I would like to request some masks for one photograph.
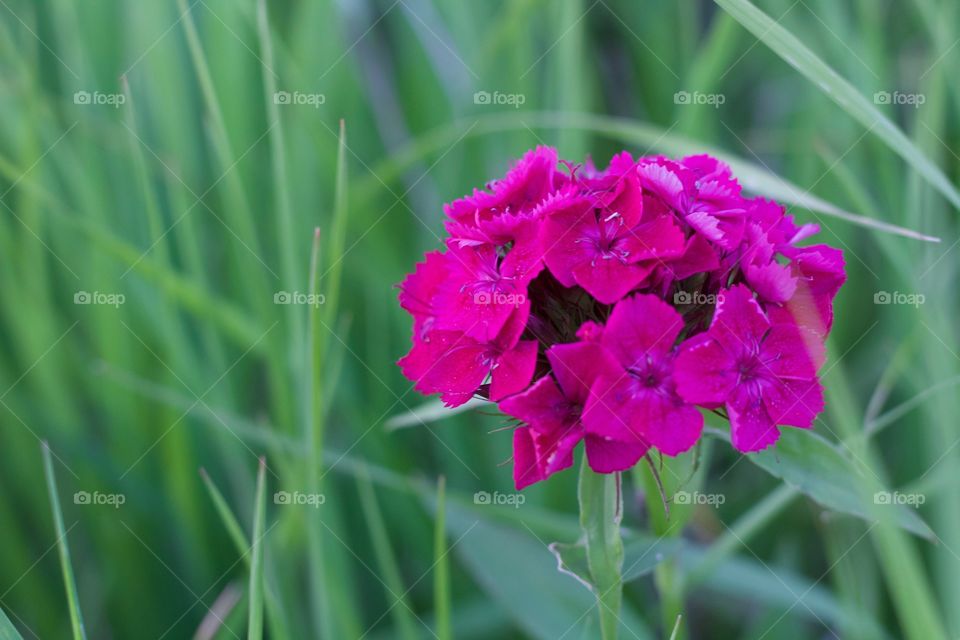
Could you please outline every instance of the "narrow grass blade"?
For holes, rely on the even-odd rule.
[[[839,218],[858,226],[928,242],[940,242],[939,238],[928,236],[913,230],[847,211],[782,178],[765,167],[701,142],[646,124],[629,119],[588,114],[552,112],[528,112],[521,115],[498,114],[438,128],[425,134],[375,168],[373,172],[386,182],[395,178],[421,158],[446,148],[459,138],[530,128],[574,128],[587,130],[622,143],[637,145],[642,153],[657,152],[677,156],[708,153],[729,164],[746,191],[776,200],[780,203]],[[364,204],[383,186],[374,178],[358,181],[355,190],[359,201]]]
[[[362,507],[371,538],[389,604],[389,609],[396,627],[396,636],[408,640],[415,640],[419,637],[414,613],[407,597],[408,588],[405,588],[400,570],[380,508],[375,496],[373,486],[368,474],[363,473],[356,478]]]
[[[693,586],[715,572],[716,568],[742,547],[746,546],[753,537],[768,524],[800,494],[798,490],[786,484],[781,484],[737,519],[720,537],[713,541],[698,563],[687,570],[683,580],[686,586]]]
[[[852,117],[872,131],[886,144],[920,174],[958,209],[960,209],[960,193],[941,170],[889,119],[869,100],[786,29],[747,0],[714,0],[717,4],[730,14],[775,53],[802,74]]]
[[[195,632],[193,640],[214,640],[224,632],[230,632],[229,619],[235,610],[243,595],[242,587],[235,583],[230,583],[217,597]]]
[[[866,425],[863,435],[870,437],[892,424],[914,409],[922,406],[926,399],[944,390],[953,388],[960,384],[960,376],[954,376],[925,389],[909,399],[880,415]]]
[[[775,448],[747,455],[749,461],[808,496],[824,507],[871,521],[875,519],[874,492],[867,495],[858,489],[864,478],[862,459],[851,454],[852,448],[846,444],[835,445],[815,432],[789,428],[783,430]],[[928,540],[934,540],[934,535],[930,528],[916,512],[905,505],[891,505],[884,514],[888,521]],[[708,426],[704,433],[728,441],[728,435],[722,430]],[[877,491],[886,489],[880,486]]]
[[[266,497],[265,479],[266,463],[265,459],[261,457],[258,472],[252,538],[252,550],[250,566],[249,597],[248,640],[262,640],[263,634],[263,600],[264,580],[263,576],[264,554],[264,544]]]
[[[44,467],[47,485],[56,532],[58,549],[69,608],[72,631],[74,640],[85,640],[86,636],[75,580],[71,564],[70,554],[64,522],[58,494],[49,444],[43,441],[42,448]]]
[[[273,174],[272,183],[278,226],[278,249],[281,259],[281,277],[285,287],[293,288],[299,286],[295,280],[298,251],[294,243],[293,209],[288,185],[287,156],[283,124],[277,99],[278,91],[270,24],[266,0],[257,0],[257,22],[262,60],[262,72],[266,107],[269,122],[276,124],[269,130]],[[302,334],[301,317],[293,305],[286,309],[292,336],[299,338]],[[291,351],[296,354],[300,350],[296,348]]]
[[[446,545],[446,483],[444,475],[439,477],[437,488],[437,507],[435,513],[434,544],[434,604],[436,619],[436,633],[438,640],[452,640],[451,608],[451,593],[448,552]]]
[[[342,283],[342,275],[345,239],[348,222],[348,199],[346,149],[346,129],[345,120],[340,121],[335,192],[335,199],[329,241],[325,255],[330,262],[321,279],[326,278],[325,297],[325,306],[327,311],[326,324],[330,327],[334,326],[335,315],[338,309],[339,296]]]
[[[446,407],[440,400],[431,400],[407,412],[392,417],[385,421],[385,428],[389,431],[415,426],[419,426],[445,419],[470,410],[490,404],[487,400],[474,398],[455,408]]]
[[[883,512],[884,506],[866,503],[871,508],[870,515],[877,521],[869,531],[876,550],[876,556],[890,590],[890,596],[905,638],[916,640],[931,638],[949,637],[920,554],[913,542],[897,527],[892,524]],[[845,372],[843,363],[835,363],[836,373],[827,389],[827,405],[839,430],[854,453],[873,472],[853,479],[862,494],[869,495],[884,488],[882,484],[885,472],[877,450],[872,442],[856,438],[862,431],[862,422],[853,392],[848,385],[850,378]]]
[[[222,494],[213,482],[206,470],[201,468],[200,473],[202,479],[214,504],[215,509],[225,527],[230,539],[249,565],[248,555],[249,543],[243,529],[230,508]]]
[[[220,491],[209,476],[205,469],[201,469],[200,474],[216,510],[231,540],[246,566],[251,567],[250,543],[247,538],[239,521],[231,509]],[[264,596],[267,616],[272,638],[285,639],[291,637],[286,627],[286,620],[272,583],[268,580],[264,588]],[[269,573],[269,564],[265,562],[265,573]]]
[[[670,640],[676,640],[678,639],[681,626],[682,619],[682,615],[677,615],[676,622],[674,626],[673,631],[670,637]]]
[[[23,640],[22,636],[19,633],[10,621],[2,609],[0,607],[0,640]]]

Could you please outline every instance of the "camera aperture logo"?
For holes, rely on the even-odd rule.
[[[279,291],[274,293],[273,300],[274,304],[283,305],[307,305],[317,307],[325,303],[325,296],[322,294],[307,293],[296,291],[289,292],[287,291]]]
[[[526,498],[523,494],[517,493],[502,493],[496,490],[492,493],[484,491],[479,491],[474,494],[474,504],[479,505],[503,505],[512,506],[518,508],[525,503]]]
[[[677,291],[674,295],[674,304],[679,305],[715,305],[723,300],[723,294],[705,294],[699,291],[694,292],[682,291]]]
[[[891,492],[887,491],[881,491],[874,494],[874,503],[878,505],[903,505],[917,507],[923,505],[926,501],[926,495],[922,493],[902,493],[898,491]]]
[[[74,504],[84,506],[111,506],[118,510],[126,501],[126,496],[123,494],[116,494],[102,493],[98,491],[91,492],[83,491],[79,491],[74,494]]]
[[[291,105],[298,106],[310,106],[314,108],[318,108],[326,102],[325,94],[319,93],[309,93],[297,91],[290,92],[286,91],[276,91],[273,96],[274,105],[287,106]]]
[[[889,92],[887,91],[879,91],[874,94],[874,103],[878,105],[903,105],[912,106],[917,109],[926,102],[926,98],[925,94],[919,93],[905,93],[898,91]]]
[[[476,91],[473,96],[473,102],[477,105],[485,105],[512,106],[517,109],[526,102],[525,94],[519,93],[505,93],[498,91],[489,92],[487,91]]]
[[[114,108],[118,108],[126,103],[126,95],[122,93],[105,93],[98,91],[89,92],[91,91],[80,90],[75,92],[73,96],[73,100],[74,104],[84,106],[110,106]]]
[[[712,494],[697,492],[677,491],[674,495],[673,502],[679,505],[707,505],[717,507],[725,503],[726,499],[724,494]]]
[[[683,106],[690,105],[706,105],[718,108],[726,102],[725,94],[719,93],[704,93],[697,91],[692,92],[684,91],[679,91],[674,94],[674,104]]]
[[[891,292],[885,291],[877,291],[874,295],[874,304],[881,305],[908,305],[916,308],[925,303],[925,295],[921,293],[908,293],[896,291]]]
[[[504,305],[518,307],[526,302],[526,295],[520,294],[497,292],[478,292],[474,294],[474,304],[483,305]]]
[[[74,293],[73,302],[78,305],[101,305],[112,306],[116,308],[125,303],[125,295],[121,293],[114,293],[95,291],[91,292],[83,291],[78,291]]]
[[[306,493],[298,491],[289,492],[287,491],[279,491],[274,494],[274,504],[284,506],[307,506],[316,508],[325,503],[326,499],[325,495],[320,493]]]

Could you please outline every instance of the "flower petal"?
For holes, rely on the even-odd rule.
[[[728,413],[730,419],[731,443],[737,450],[747,453],[762,450],[775,443],[781,433],[769,416],[763,403],[744,388],[740,387],[727,405]]]
[[[678,394],[688,402],[709,407],[719,406],[727,399],[737,382],[737,376],[734,370],[734,360],[722,346],[708,335],[701,334],[688,340],[682,344],[674,364],[674,378]]]
[[[712,321],[710,332],[730,352],[739,352],[745,350],[756,350],[770,325],[766,316],[750,290],[742,283],[721,292],[718,297],[717,308]]]
[[[585,453],[588,463],[593,471],[599,473],[611,473],[630,469],[645,455],[649,448],[647,444],[640,442],[625,442],[613,440],[593,435],[588,435],[584,438],[585,446]]]
[[[544,479],[557,472],[570,467],[573,463],[573,452],[582,437],[581,429],[554,430],[548,433],[540,433],[528,427],[518,427],[514,433],[514,479],[517,490]]]
[[[536,365],[538,342],[530,340],[522,340],[513,348],[500,356],[492,373],[492,378],[490,388],[490,399],[496,401],[523,390],[529,384],[534,372]]]
[[[556,345],[547,350],[547,356],[554,374],[564,395],[572,402],[582,406],[586,403],[592,385],[600,375],[616,376],[621,369],[612,355],[597,342],[578,342]]]
[[[462,333],[438,330],[430,332],[425,340],[415,340],[411,351],[397,362],[405,376],[414,382],[414,388],[423,393],[441,393],[442,400],[449,406],[458,406],[467,401],[483,382],[490,370],[492,362],[489,357],[489,348]]]
[[[639,294],[619,302],[614,308],[604,330],[602,343],[617,359],[625,367],[633,366],[637,361],[650,355],[666,353],[671,350],[683,325],[683,320],[679,313],[664,301],[655,296],[647,294]]]
[[[817,416],[824,410],[824,403],[822,387],[816,379],[805,380],[797,379],[774,379],[767,384],[763,391],[763,400],[767,413],[774,424],[781,425],[788,425],[801,428],[811,428]]]
[[[552,377],[548,375],[536,381],[529,389],[501,400],[498,405],[499,409],[504,413],[517,419],[530,426],[538,432],[548,432],[569,423],[571,418],[570,404]]]

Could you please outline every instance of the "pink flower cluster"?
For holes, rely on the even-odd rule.
[[[572,465],[574,449],[582,439],[591,469],[605,473],[628,469],[652,447],[671,457],[692,448],[702,434],[704,407],[730,418],[732,446],[745,452],[761,450],[778,440],[780,424],[809,429],[824,405],[817,372],[824,360],[823,344],[832,324],[832,301],[846,277],[841,252],[826,245],[796,246],[819,229],[814,225],[798,226],[779,204],[760,198],[746,198],[727,165],[705,154],[675,161],[661,156],[634,158],[624,151],[613,158],[605,171],[560,161],[554,148],[540,147],[527,153],[504,177],[446,206],[447,251],[430,252],[401,285],[400,304],[414,317],[413,347],[398,363],[421,393],[439,393],[445,404],[456,407],[475,395],[498,403],[500,410],[520,421],[514,432],[514,478],[518,490]]]

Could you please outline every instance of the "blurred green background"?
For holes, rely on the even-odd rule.
[[[798,477],[913,497],[932,534],[917,537],[890,522],[829,511],[710,437],[677,477],[724,502],[674,510],[670,552],[639,543],[638,566],[626,588],[623,637],[669,638],[675,613],[683,611],[682,632],[693,638],[944,638],[960,636],[960,516],[956,210],[959,6],[950,0],[757,0],[774,25],[759,22],[743,0],[530,0],[463,2],[440,0],[0,0],[0,605],[23,638],[70,638],[71,616],[60,559],[69,545],[79,609],[89,638],[245,638],[250,604],[264,598],[269,638],[598,638],[592,595],[570,576],[559,574],[547,544],[577,539],[576,472],[569,470],[514,497],[506,423],[487,409],[448,416],[412,391],[393,363],[409,347],[410,321],[397,306],[395,286],[423,253],[442,244],[442,204],[500,175],[527,147],[549,143],[575,161],[589,154],[602,166],[621,147],[636,153],[722,151],[756,190],[816,204],[790,207],[799,220],[821,222],[820,240],[845,250],[850,279],[839,295],[824,380],[829,406],[816,428],[851,463],[848,477],[808,455]],[[639,536],[662,533],[664,513],[643,506],[648,479],[639,471],[626,481],[624,526]],[[48,440],[63,514],[62,530],[55,527],[41,453]],[[943,239],[936,244],[839,218],[846,211]],[[266,456],[266,515],[255,529],[257,458]],[[851,101],[835,83],[844,77],[863,99]],[[513,504],[483,505],[482,492]],[[446,500],[437,501],[439,477],[446,479]]]

